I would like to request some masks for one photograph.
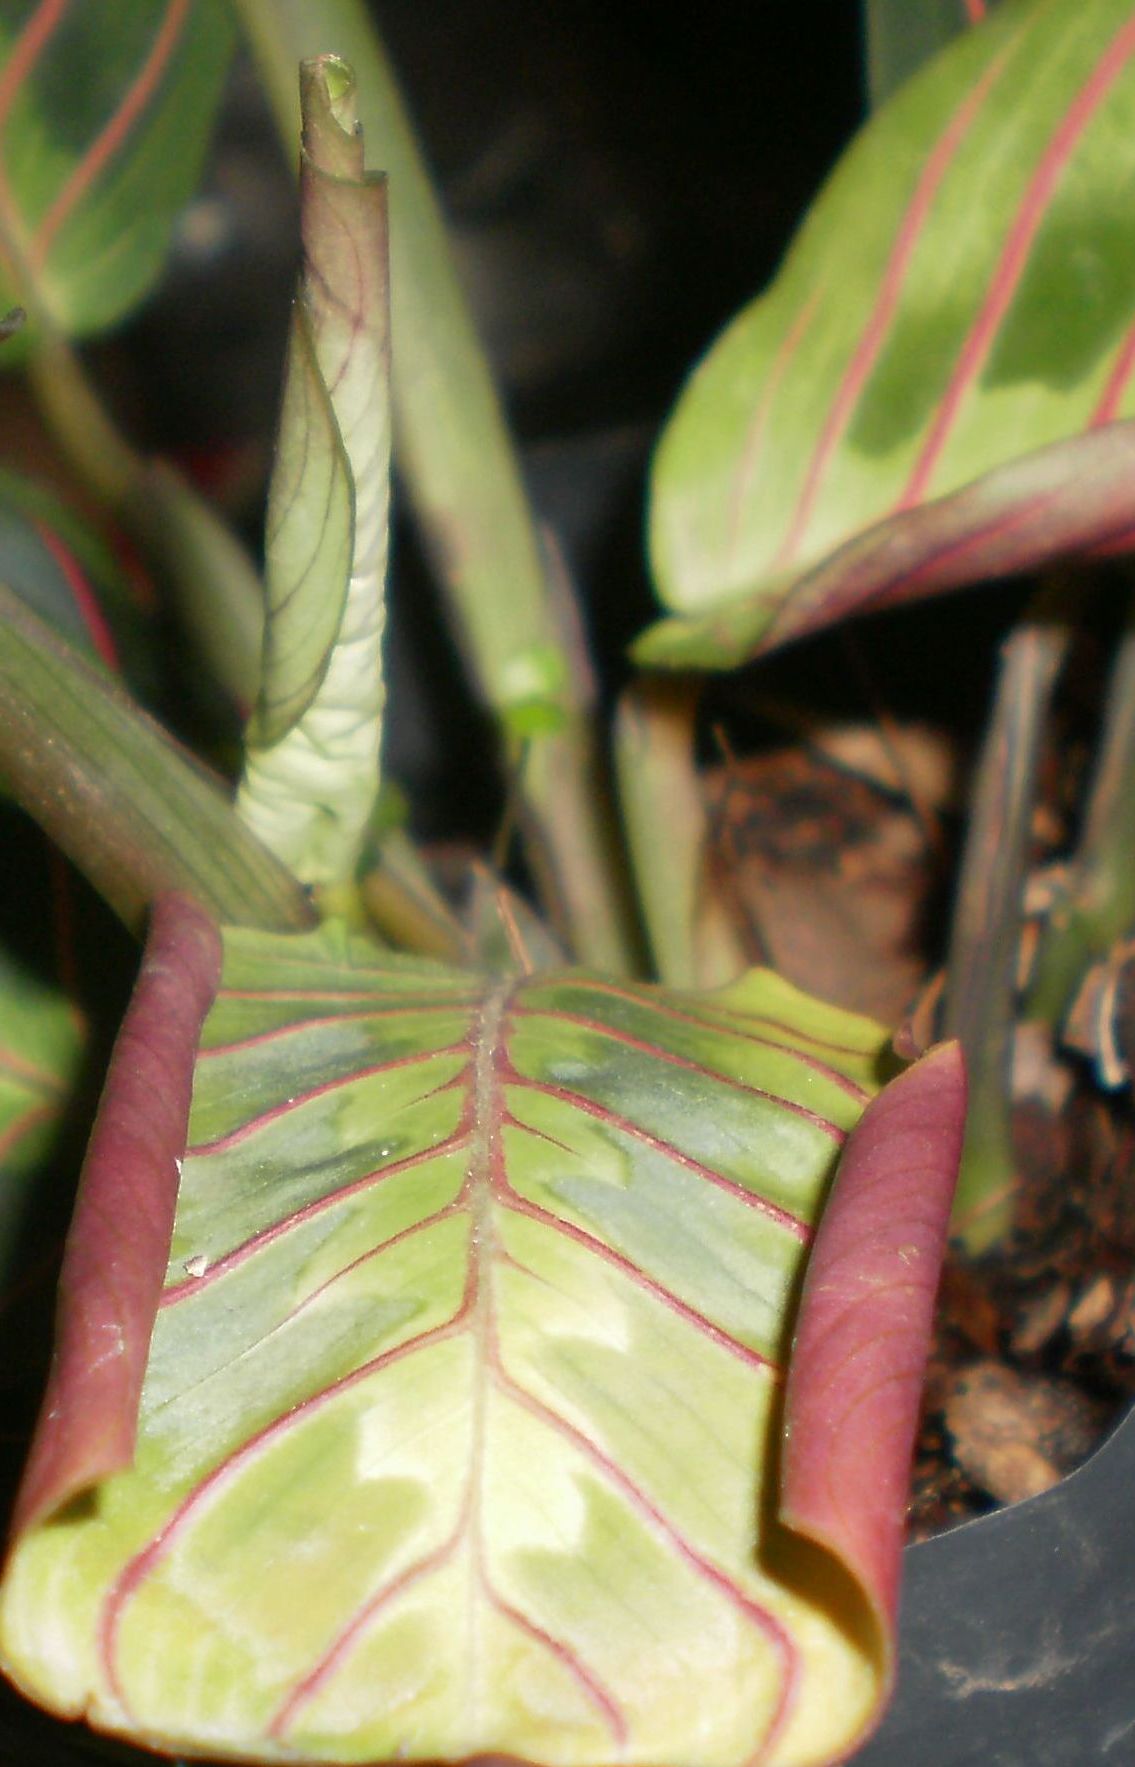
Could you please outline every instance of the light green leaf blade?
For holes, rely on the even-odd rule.
[[[79,337],[107,328],[129,311],[148,290],[160,272],[177,215],[196,186],[232,49],[233,31],[223,0],[132,0],[125,6],[105,0],[34,0],[4,6],[0,17],[0,310],[20,301],[29,311],[29,325],[0,351],[0,364],[9,365],[35,344],[38,314],[62,332]]]
[[[654,474],[650,545],[660,595],[681,618],[743,626],[748,650],[808,573],[873,524],[919,509],[1017,459],[1135,410],[1135,260],[1128,249],[1128,192],[1135,175],[1135,14],[1129,0],[1089,0],[1072,8],[1046,0],[1006,0],[897,93],[857,138],[813,207],[772,287],[729,326],[689,382],[660,444]],[[677,659],[681,633],[673,623],[658,648]]]
[[[825,1761],[850,1745],[879,1697],[883,1652],[839,1569],[762,1523],[788,1303],[837,1152],[874,1084],[880,1029],[802,996],[768,973],[702,997],[603,982],[581,973],[503,982],[387,958],[330,927],[296,938],[229,932],[222,989],[206,1026],[165,1293],[152,1344],[136,1465],[22,1539],[5,1578],[0,1632],[6,1669],[36,1698],[159,1745],[265,1761],[366,1762],[502,1753],[572,1767],[611,1762],[706,1764]]]
[[[261,697],[249,730],[246,764],[237,805],[251,828],[307,884],[336,884],[351,879],[377,799],[384,695],[381,655],[389,517],[390,405],[386,186],[382,178],[364,172],[362,136],[356,124],[354,75],[332,56],[303,65],[304,152],[301,176],[301,213],[305,259],[289,358],[280,440],[269,510],[267,622]]]

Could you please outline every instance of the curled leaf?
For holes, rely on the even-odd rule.
[[[396,79],[363,0],[233,0],[290,147],[298,135],[295,65],[331,46],[357,72],[359,111],[371,163],[387,169],[390,197],[394,398],[403,483],[446,596],[475,686],[497,715],[512,751],[524,746],[522,835],[545,908],[580,960],[611,971],[633,972],[638,954],[633,910],[625,889],[625,869],[610,816],[604,766],[585,709],[589,691],[572,633],[573,619],[560,608],[555,572],[546,572],[518,461],[448,244],[445,222]]]
[[[383,685],[381,652],[388,526],[390,434],[386,181],[364,172],[362,136],[355,122],[355,80],[342,62],[325,57],[304,64],[301,214],[305,259],[289,353],[280,436],[269,507],[267,617],[261,694],[250,729],[239,811],[261,839],[307,883],[339,883],[353,872],[378,794]]]
[[[354,487],[328,391],[317,361],[310,320],[298,301],[294,313],[267,526],[267,607],[261,689],[249,741],[268,748],[291,731],[311,705],[326,674],[343,615],[350,580],[354,530]]]
[[[220,976],[221,940],[210,919],[188,898],[169,894],[155,904],[138,982],[116,1044],[83,1170],[61,1272],[56,1343],[41,1418],[15,1507],[13,1526],[19,1532],[132,1461],[143,1378],[171,1234],[187,1126],[196,1043]]]
[[[849,1569],[868,1598],[889,1681],[907,1491],[933,1313],[964,1132],[966,1078],[959,1044],[939,1045],[886,1087],[867,1108],[842,1157],[805,1278],[785,1401],[786,1429],[780,1516],[789,1527],[813,1539]]]

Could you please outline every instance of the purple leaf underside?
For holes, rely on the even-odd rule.
[[[867,1590],[881,1635],[888,1635],[894,1625],[909,1473],[937,1292],[964,1132],[967,1082],[959,1043],[937,1045],[890,1084],[868,1105],[843,1154],[806,1273],[786,1392],[786,1428],[781,1515],[786,1523],[833,1551]]]
[[[639,660],[655,666],[731,667],[854,617],[930,599],[992,579],[1010,577],[1078,558],[1117,555],[1135,548],[1135,422],[1121,421],[1050,446],[997,469],[951,495],[890,516],[848,542],[794,582],[783,600],[739,601],[700,618],[664,620],[644,634],[634,649]]]
[[[138,981],[118,1038],[85,1161],[61,1270],[56,1343],[41,1416],[15,1507],[12,1532],[19,1534],[84,1490],[131,1463],[146,1359],[170,1241],[190,1103],[193,1061],[200,1031],[220,976],[221,946],[217,928],[190,899],[171,893],[155,903]]]

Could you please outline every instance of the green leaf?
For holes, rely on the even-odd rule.
[[[1086,556],[1102,557],[1127,551],[1135,540],[1135,421],[1112,423],[1010,462],[951,495],[891,515],[848,542],[794,579],[778,605],[764,598],[739,598],[704,616],[659,621],[636,640],[633,654],[645,665],[664,668],[729,667],[854,616],[903,605],[1000,576],[1009,576]]]
[[[76,864],[126,923],[139,929],[149,904],[162,889],[181,888],[218,916],[242,923],[286,929],[310,924],[313,912],[297,882],[242,826],[216,782],[98,669],[90,665],[51,632],[9,589],[0,583],[0,782]]]
[[[37,1700],[160,1747],[315,1763],[508,1755],[581,1767],[623,1759],[690,1766],[830,1760],[857,1738],[875,1709],[887,1665],[868,1586],[767,1519],[789,1311],[813,1222],[842,1146],[873,1086],[883,1033],[875,1025],[808,999],[766,972],[702,997],[601,981],[582,973],[499,981],[378,954],[329,926],[310,936],[228,933],[221,989],[204,1031],[173,1241],[142,1400],[136,1463],[20,1537],[4,1581],[0,1627],[5,1668]],[[897,1160],[913,1218],[908,1155]],[[908,1293],[904,1224],[899,1290]]]
[[[343,616],[351,572],[354,524],[354,486],[328,391],[318,365],[310,321],[301,304],[294,312],[268,515],[266,542],[267,613],[261,690],[249,738],[265,747],[286,737],[310,707],[325,676]]]
[[[79,336],[105,329],[126,314],[150,288],[162,267],[175,219],[196,186],[232,49],[232,29],[222,0],[133,0],[119,7],[81,0],[37,0],[0,9],[0,311],[18,301],[28,308],[29,324],[0,350],[0,364],[10,365],[35,343],[39,314],[64,333]]]
[[[31,320],[0,348],[0,361],[9,364],[25,358],[41,413],[86,487],[109,506],[176,597],[176,604],[218,679],[247,704],[255,688],[262,602],[259,581],[239,541],[171,468],[142,459],[114,426],[66,340],[111,326],[133,308],[160,274],[176,219],[197,184],[234,42],[225,0],[134,0],[116,7],[107,0],[14,0],[0,11],[0,293],[16,290]]]
[[[241,814],[260,838],[308,884],[334,884],[351,878],[378,795],[383,692],[381,647],[389,518],[390,401],[386,181],[364,172],[363,141],[356,122],[354,76],[333,56],[304,64],[301,217],[305,260],[292,335],[268,527],[268,604],[261,695],[249,730],[246,766],[238,802]]]
[[[1005,0],[984,24],[959,39],[892,99],[855,141],[812,211],[771,289],[737,318],[696,371],[661,442],[654,473],[650,547],[662,599],[684,619],[744,627],[744,642],[719,647],[734,660],[754,650],[780,607],[854,535],[926,506],[1033,451],[1042,451],[1135,410],[1135,260],[1128,248],[1129,188],[1135,180],[1135,16],[1130,0],[1088,0],[1070,7],[1044,0]],[[652,660],[679,661],[682,631],[673,625],[647,647]],[[960,529],[953,536],[961,556],[972,538]],[[878,581],[888,581],[882,547]]]

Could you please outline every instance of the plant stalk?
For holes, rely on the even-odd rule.
[[[713,988],[735,979],[747,966],[746,955],[727,906],[714,888],[707,860],[708,828],[704,799],[694,763],[695,719],[700,690],[692,679],[647,676],[634,683],[620,699],[615,730],[616,767],[624,825],[655,971],[663,982],[679,988]]]
[[[0,617],[5,631],[0,653],[0,779],[131,929],[140,933],[149,906],[158,893],[172,888],[188,893],[222,922],[285,931],[309,927],[315,919],[309,900],[292,875],[239,822],[219,784],[172,741],[109,676],[77,655],[8,588],[0,584]]]
[[[1135,617],[1135,595],[1130,603],[1107,690],[1097,755],[1077,851],[1068,868],[1069,885],[1048,919],[1026,1005],[1027,1016],[1060,1024],[1087,969],[1135,927]]]
[[[398,948],[455,964],[468,963],[470,956],[470,940],[463,927],[434,884],[426,866],[403,830],[394,828],[385,835],[369,863],[363,869],[358,888],[365,912],[380,935]]]
[[[1042,593],[1004,645],[991,718],[977,765],[971,817],[961,869],[948,957],[943,1035],[961,1040],[969,1073],[969,1108],[964,1156],[955,1201],[952,1230],[971,1254],[981,1254],[1005,1236],[1013,1225],[1016,1172],[1010,1108],[1010,1068],[1018,992],[1018,956],[1023,913],[1023,897],[1041,744],[1054,688],[1069,641],[1069,627],[1059,619],[1066,593],[1059,583]]]

